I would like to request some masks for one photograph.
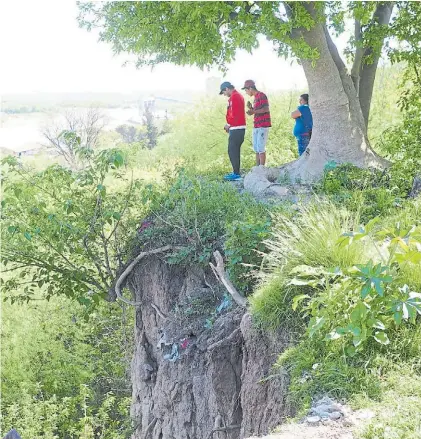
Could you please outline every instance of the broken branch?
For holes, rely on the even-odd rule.
[[[219,251],[215,251],[213,254],[216,262],[216,267],[213,263],[209,263],[217,279],[223,284],[234,300],[239,306],[246,307],[247,301],[236,289],[232,283],[228,278],[225,272],[223,258]]]

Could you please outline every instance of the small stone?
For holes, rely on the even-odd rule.
[[[331,406],[332,411],[343,412],[343,407],[339,404],[333,403]]]
[[[318,411],[318,416],[319,416],[323,419],[329,419],[329,415],[331,415],[326,411],[327,412]]]
[[[320,422],[321,418],[318,416],[310,416],[308,417],[307,418],[307,422],[310,424],[315,424],[319,422]]]
[[[326,405],[330,405],[334,403],[334,401],[330,398],[326,396],[322,398],[315,403],[315,406]]]
[[[329,418],[333,420],[337,420],[341,418],[342,416],[342,414],[338,411],[334,411],[329,414]]]
[[[330,406],[326,404],[321,404],[323,405],[318,405],[312,409],[319,414],[322,412],[330,412],[335,410],[331,410],[331,406]]]

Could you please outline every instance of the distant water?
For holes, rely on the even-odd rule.
[[[0,147],[17,152],[40,148],[44,142],[42,131],[46,125],[59,123],[62,116],[58,113],[42,113],[8,114],[0,112],[1,120]],[[130,124],[141,123],[142,118],[137,108],[105,108],[100,110],[104,113],[106,121],[106,130],[113,130],[118,126],[122,124]],[[80,111],[84,111],[83,107]]]

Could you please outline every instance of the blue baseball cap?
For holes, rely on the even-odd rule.
[[[226,88],[234,88],[234,86],[229,82],[223,82],[220,86],[220,93],[219,93],[220,95],[223,94],[223,90],[224,92]]]

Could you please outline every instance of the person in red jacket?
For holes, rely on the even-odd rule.
[[[228,104],[226,116],[226,123],[224,130],[229,134],[228,147],[228,154],[233,168],[233,172],[224,176],[224,180],[234,181],[240,179],[240,161],[241,147],[244,141],[246,125],[245,106],[244,98],[240,93],[236,91],[234,86],[229,82],[223,82],[220,87],[220,95],[228,96]]]

